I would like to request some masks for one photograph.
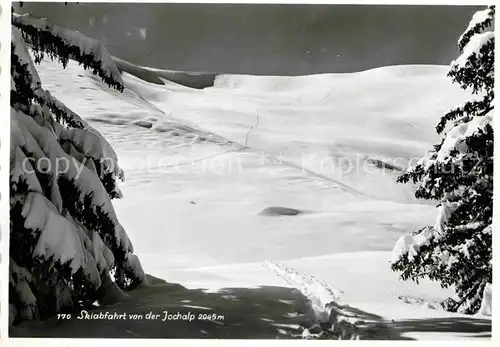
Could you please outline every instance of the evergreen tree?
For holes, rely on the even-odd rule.
[[[64,68],[72,58],[86,69],[90,69],[111,87],[123,92],[124,88],[120,73],[111,57],[101,43],[78,32],[59,27],[46,19],[35,18],[28,14],[20,15],[13,13],[12,18],[10,115],[11,119],[10,183],[10,271],[9,284],[10,322],[48,317],[57,313],[91,306],[95,301],[108,302],[127,299],[126,290],[147,282],[138,258],[133,253],[133,247],[112,206],[111,199],[122,197],[116,182],[124,176],[112,147],[92,126],[43,88],[35,66],[47,56],[58,60]]]
[[[475,13],[468,27],[458,41],[461,54],[452,64],[448,76],[465,90],[471,91],[471,100],[455,108],[443,116],[436,129],[439,134],[445,134],[442,139],[425,157],[399,177],[397,181],[418,183],[416,198],[439,200],[436,225],[425,227],[400,239],[394,249],[393,270],[401,272],[401,279],[411,279],[417,282],[419,278],[426,277],[440,282],[443,287],[453,286],[460,300],[448,300],[448,310],[473,314],[479,311],[485,286],[492,281],[492,229],[493,195],[493,120],[494,98],[494,35],[493,31],[495,8],[491,6]]]

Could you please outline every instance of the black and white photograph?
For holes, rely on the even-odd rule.
[[[2,293],[1,314],[8,322],[2,336],[9,344],[29,338],[72,339],[143,339],[376,340],[448,340],[492,343],[493,249],[494,99],[495,7],[492,2],[454,5],[408,4],[271,3],[5,2],[1,15],[10,17],[10,33],[2,33],[2,50],[9,48],[10,64],[2,65],[2,74],[10,70],[10,95],[7,77],[1,95],[5,101],[2,124],[11,134],[0,142],[10,159],[1,160],[2,179],[9,180],[9,190],[3,192],[1,242],[7,242],[8,255],[2,250]]]

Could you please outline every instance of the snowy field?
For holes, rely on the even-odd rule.
[[[162,85],[149,83],[124,72],[125,90],[121,95],[72,62],[65,71],[58,64],[45,61],[38,69],[44,86],[99,130],[115,148],[126,177],[121,187],[125,198],[113,202],[121,224],[125,227],[146,272],[170,283],[179,283],[189,289],[203,288],[213,293],[222,288],[294,287],[268,268],[266,261],[282,263],[342,291],[340,301],[362,312],[365,319],[380,323],[392,333],[372,338],[437,339],[490,337],[490,319],[454,314],[440,310],[437,302],[453,295],[453,291],[441,289],[438,284],[402,282],[389,268],[391,251],[397,239],[405,233],[434,222],[436,213],[434,206],[415,200],[411,185],[396,184],[395,179],[411,160],[417,160],[438,140],[434,128],[442,114],[465,99],[466,95],[445,76],[448,68],[444,66],[391,66],[357,73],[288,77],[228,75],[217,76],[213,87],[196,90],[167,81]],[[277,332],[284,334],[277,318],[267,319]],[[293,215],[281,215],[282,210],[276,207],[295,209]],[[154,300],[141,308],[154,307]],[[194,307],[201,304],[192,299]]]

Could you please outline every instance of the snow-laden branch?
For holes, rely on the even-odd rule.
[[[50,130],[41,126],[31,117],[21,112],[11,108],[11,123],[16,131],[18,144],[23,146],[32,154],[37,163],[44,163],[42,170],[52,175],[57,175],[56,179],[64,178],[71,182],[78,182],[79,191],[71,198],[75,203],[82,204],[87,200],[89,212],[105,219],[105,225],[109,225],[110,229],[97,230],[110,249],[118,251],[124,255],[128,252],[134,250],[123,228],[119,223],[108,194],[99,178],[89,169],[64,151]],[[72,194],[66,191],[66,195]]]
[[[44,88],[39,88],[34,93],[36,101],[42,106],[47,106],[52,112],[55,116],[58,121],[62,119],[67,124],[73,128],[86,129],[88,126],[87,122],[84,120],[77,114],[71,110],[59,100],[56,97],[52,96],[50,92],[43,89]]]
[[[12,13],[12,24],[23,32],[27,43],[33,48],[35,55],[35,60],[40,61],[43,57],[43,52],[48,53],[51,58],[57,57],[65,67],[70,59],[75,60],[86,68],[92,69],[94,74],[99,75],[108,85],[120,90],[124,90],[124,84],[120,72],[112,58],[107,51],[102,43],[96,39],[90,38],[77,31],[67,29],[52,23],[46,18],[36,18],[29,14],[25,14],[21,15]]]
[[[84,252],[80,239],[74,226],[69,220],[60,215],[56,208],[43,194],[31,192],[27,195],[23,206],[22,215],[25,219],[24,225],[26,229],[41,230],[39,239],[33,255],[48,259],[53,258],[62,264],[69,263],[73,274],[84,266],[85,261]]]
[[[493,96],[495,96],[491,93],[482,96],[481,98],[477,98],[460,104],[443,116],[440,121],[436,127],[437,134],[441,134],[445,129],[447,123],[451,121],[455,121],[454,125],[470,121],[474,117],[481,117],[487,115],[494,107],[494,101]]]
[[[40,79],[20,31],[16,28],[12,26],[11,59],[11,80],[10,103],[12,105],[16,108],[27,108],[31,104],[34,97],[34,91],[41,87],[41,83]]]
[[[18,315],[25,319],[33,319],[38,318],[37,302],[36,298],[31,289],[29,283],[33,281],[33,277],[27,269],[18,265],[11,257],[9,260],[9,284],[13,289],[21,303],[20,307],[18,307]]]
[[[456,125],[448,132],[441,147],[437,153],[436,160],[443,162],[450,157],[450,153],[456,149],[459,153],[464,153],[468,150],[465,140],[469,137],[479,132],[484,130],[487,125],[493,125],[493,111],[491,110],[488,114],[481,117],[475,117],[469,122]],[[428,168],[433,162],[427,162]]]
[[[19,65],[23,65],[27,68],[30,78],[30,85],[32,90],[38,89],[41,85],[41,81],[37,71],[34,65],[23,38],[20,31],[16,27],[12,27],[12,37],[13,49],[12,53],[17,57]],[[14,81],[20,73],[20,71],[13,70],[13,75]]]
[[[118,165],[117,155],[107,142],[103,142],[103,138],[87,130],[72,128],[63,129],[60,135],[60,141],[70,141],[74,148],[84,155],[100,162],[103,168],[102,172],[103,174],[110,173],[117,177],[123,177],[123,172]]]
[[[12,54],[14,59],[12,63],[11,90],[14,94],[14,99],[18,99],[15,94],[21,94],[18,98],[28,99],[30,104],[33,98],[39,105],[48,107],[55,116],[58,121],[62,118],[69,126],[84,129],[89,125],[75,113],[66,107],[63,103],[53,96],[47,91],[42,88],[41,81],[25,42],[19,29],[13,26],[12,29],[12,39],[13,47]],[[11,100],[15,102],[19,100]]]
[[[493,122],[493,116],[491,111],[487,115],[480,117],[475,117],[467,123],[462,123],[455,126],[448,132],[438,151],[431,151],[428,156],[421,159],[417,165],[408,171],[413,172],[416,170],[423,171],[428,173],[437,171],[436,167],[454,158],[455,165],[466,158],[469,151],[466,140],[484,130],[486,126],[491,126]],[[448,199],[456,200],[463,197],[465,190],[469,191],[475,189],[475,185],[470,184],[463,190],[458,187],[452,192],[447,192],[443,197],[444,201],[440,204],[434,226],[424,228],[418,233],[414,235],[404,235],[397,241],[392,253],[392,263],[398,262],[405,254],[410,262],[417,256],[421,247],[428,245],[430,241],[435,237],[438,241],[446,232],[446,226],[451,216],[460,207],[460,202],[454,201],[449,201]],[[440,178],[427,182],[426,178],[422,182],[422,187],[441,186],[442,183]],[[466,228],[472,228],[476,224],[468,224]],[[457,154],[452,156],[452,152]]]
[[[474,55],[480,58],[480,53],[482,48],[487,44],[494,39],[494,33],[490,31],[487,32],[479,33],[472,35],[467,43],[462,50],[462,54],[455,60],[450,65],[455,66],[460,69],[465,67],[467,62]]]
[[[51,119],[50,124],[67,153],[77,157],[79,161],[97,174],[105,186],[109,194],[114,198],[121,198],[122,194],[116,183],[116,179],[124,180],[124,173],[118,163],[118,158],[116,153],[108,142],[104,137],[77,114],[68,108],[60,101],[44,89],[40,88],[35,91],[35,99],[40,105],[48,107],[55,116],[56,121],[64,120],[70,128],[65,128]],[[30,109],[30,115],[35,116],[40,106],[34,104]],[[95,168],[97,164],[99,169]]]
[[[474,14],[467,28],[464,32],[460,37],[458,41],[458,45],[461,51],[469,42],[469,41],[474,35],[482,32],[493,24],[495,10],[494,6],[490,6],[484,10],[478,11]]]
[[[435,164],[444,163],[450,159],[451,152],[456,152],[456,154],[466,154],[468,150],[468,147],[465,141],[469,137],[485,131],[487,126],[493,126],[493,109],[490,109],[485,115],[481,115],[474,117],[469,121],[465,123],[461,123],[454,125],[446,135],[437,150],[435,149],[428,152],[426,156],[422,157],[417,163],[417,164],[407,169],[407,174],[423,173],[423,171],[430,171]]]
[[[19,136],[16,134],[11,134],[11,144],[10,167],[10,180],[11,190],[15,191],[17,190],[17,186],[22,180],[28,187],[28,191],[37,192],[42,193],[43,191],[40,183],[34,169],[32,165],[19,145],[16,143]],[[15,127],[16,123],[11,126]]]
[[[110,249],[106,246],[97,232],[93,231],[92,234],[91,245],[92,245],[90,250],[92,255],[95,260],[97,267],[100,272],[104,271],[104,270],[112,268],[115,264],[115,260],[113,254]]]

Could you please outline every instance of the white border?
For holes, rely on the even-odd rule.
[[[69,0],[68,3],[80,2],[85,3],[188,3],[192,4],[201,3],[230,4],[308,4],[345,5],[461,5],[480,6],[493,5],[497,2],[493,0],[478,1],[470,0],[388,0],[384,1],[376,0],[350,0],[345,1],[333,0],[250,0],[246,1],[236,0],[148,0],[144,1],[122,0],[118,1],[112,0],[89,0],[83,1]],[[47,2],[51,3],[62,2],[67,2],[62,0],[29,0],[23,2]]]
[[[0,71],[0,150],[0,318],[0,346],[7,334],[9,305],[8,307],[8,265],[9,261],[8,252],[9,244],[8,240],[9,232],[9,195],[10,135],[10,108],[9,104],[10,90],[10,58],[11,52],[10,39],[11,35],[10,20],[11,12],[10,1],[2,1],[0,11]]]
[[[49,339],[7,338],[8,330],[8,234],[9,222],[8,197],[9,189],[8,169],[10,116],[8,97],[10,93],[10,80],[5,72],[10,71],[10,1],[2,0],[0,16],[0,37],[1,41],[0,52],[0,118],[0,257],[0,346],[6,345],[13,346],[86,346],[93,343],[105,343],[109,345],[124,347],[140,344],[149,346],[180,345],[197,345],[201,344],[219,346],[225,345],[232,346],[236,343],[241,346],[269,344],[288,346],[298,344],[349,344],[349,341],[334,341],[329,340],[319,341],[285,340],[220,340],[212,339],[208,340],[192,339],[146,339]],[[367,5],[460,5],[480,6],[494,4],[496,1],[446,0],[399,1],[395,0],[378,1],[374,0],[355,1],[287,0],[249,1],[227,0],[190,0],[164,1],[150,0],[146,3],[208,3],[231,4],[300,4]],[[500,300],[497,296],[500,291],[494,290],[493,308],[494,316],[492,320],[492,340],[454,341],[439,341],[440,346],[500,346],[500,328],[496,313],[500,311]],[[499,211],[495,200],[494,207],[494,229],[493,238],[494,260],[493,271],[494,276],[493,289],[500,284],[500,262],[494,250],[500,250],[500,241],[496,234],[496,228]],[[403,341],[355,341],[360,344],[373,345],[408,343]],[[116,1],[87,0],[80,2],[93,3],[131,3],[140,2],[126,0]],[[495,182],[500,176],[500,164],[497,159],[494,164]],[[495,135],[495,154],[499,146],[499,138]],[[416,345],[432,343],[432,341],[413,341]],[[500,187],[494,185],[494,195],[498,196]],[[53,1],[40,0],[37,2],[65,2],[59,0]],[[496,79],[498,82],[498,64],[496,64]],[[78,2],[71,0],[67,2]]]

